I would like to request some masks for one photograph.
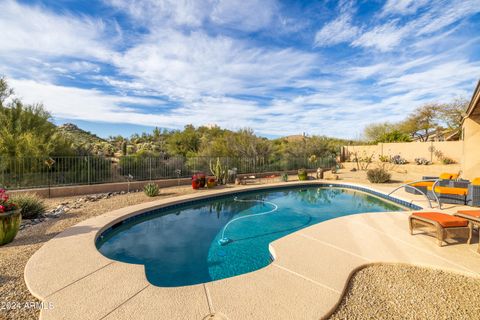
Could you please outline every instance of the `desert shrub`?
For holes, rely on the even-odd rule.
[[[299,169],[298,172],[298,179],[301,180],[306,180],[308,179],[308,175],[306,169]]]
[[[386,155],[380,155],[379,158],[380,161],[386,163],[386,162],[390,162],[390,157]]]
[[[391,163],[399,165],[405,164],[409,163],[406,160],[399,155],[396,155],[392,157],[390,161],[391,161]]]
[[[372,183],[385,183],[389,181],[390,181],[391,175],[389,172],[382,168],[376,168],[372,169],[367,170],[367,176],[368,180]]]
[[[359,156],[357,152],[354,152],[354,156],[353,161],[356,162],[358,171],[359,170],[367,170],[369,165],[373,162],[373,158],[375,154],[376,153],[367,154],[366,150],[365,152],[364,150],[361,156]]]
[[[448,157],[446,157],[444,156],[441,160],[444,165],[452,164],[457,163],[454,160]]]
[[[422,157],[423,158],[415,158],[414,160],[417,165],[430,165],[431,163],[430,161]]]
[[[159,188],[157,184],[153,183],[148,183],[148,184],[144,186],[144,192],[147,196],[152,197],[158,196],[159,194]]]
[[[435,150],[437,149],[433,148],[432,149],[435,155],[440,162],[445,165],[457,163],[454,160],[444,155],[440,150]]]
[[[16,204],[21,211],[22,217],[25,219],[34,219],[38,217],[38,216],[46,211],[46,207],[42,198],[35,194],[25,193],[27,194],[21,194],[15,195],[11,197],[12,202]]]

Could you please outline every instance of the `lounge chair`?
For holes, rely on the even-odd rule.
[[[467,201],[467,197],[468,189],[467,187],[461,187],[439,186],[435,186],[435,190],[433,190],[433,186],[427,188],[427,195],[431,200],[435,199],[434,192],[441,203],[460,204],[465,205]]]
[[[473,227],[476,226],[480,232],[480,210],[460,210],[454,215],[465,219],[467,219],[470,223],[470,225],[473,231]],[[480,239],[478,247],[477,252],[480,253]],[[471,238],[470,238],[468,243],[470,244],[471,242]]]
[[[434,227],[439,246],[442,246],[444,241],[446,238],[467,237],[469,242],[471,241],[472,233],[472,228],[468,220],[463,218],[437,212],[414,212],[409,217],[409,224],[410,232],[413,236],[413,231],[418,227]]]
[[[422,194],[418,190],[422,191],[424,194],[428,194],[428,188],[433,186],[434,181],[422,181],[414,183],[405,186],[405,191],[409,193],[416,194]],[[448,186],[453,180],[458,178],[459,174],[449,173],[442,173],[439,177],[431,176],[423,176],[421,180],[435,180],[439,179],[440,181],[436,184],[442,186]],[[430,199],[434,199],[433,194],[432,194]]]
[[[467,200],[467,204],[471,206],[480,206],[480,178],[475,178],[468,187]]]

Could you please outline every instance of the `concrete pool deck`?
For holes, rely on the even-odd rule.
[[[133,215],[170,204],[249,189],[253,190],[302,183],[289,182],[261,186],[255,185],[215,190],[211,192],[166,199],[124,208],[84,221],[66,230],[48,242],[30,258],[25,269],[25,281],[31,293],[54,308],[42,310],[40,319],[202,319],[212,313],[221,314],[230,319],[319,319],[332,313],[340,301],[351,276],[358,268],[375,263],[405,263],[447,270],[472,276],[480,277],[480,256],[476,252],[477,247],[476,238],[470,246],[464,242],[438,248],[435,238],[423,235],[410,236],[408,228],[408,212],[368,213],[341,217],[311,226],[274,241],[270,246],[275,261],[265,268],[243,275],[198,285],[172,288],[155,287],[147,282],[143,265],[134,265],[111,260],[100,254],[95,247],[96,236],[108,226]],[[396,197],[419,205],[427,209],[429,205],[424,198],[399,191]],[[393,187],[380,185],[376,190],[388,193]],[[325,183],[335,185],[336,182],[315,180],[307,183]],[[458,207],[446,205],[446,211],[454,212]],[[337,182],[343,184],[356,185],[352,183]]]

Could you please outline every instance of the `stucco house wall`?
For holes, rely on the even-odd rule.
[[[462,177],[469,179],[480,177],[480,81],[479,81],[467,110],[462,126],[463,132],[463,137],[462,141],[463,143],[462,170]]]

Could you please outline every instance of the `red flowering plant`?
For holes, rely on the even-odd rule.
[[[16,204],[15,204],[12,202],[11,201],[8,194],[7,194],[5,189],[1,189],[0,187],[0,214],[2,213],[6,213],[10,211],[16,210],[17,208]]]

